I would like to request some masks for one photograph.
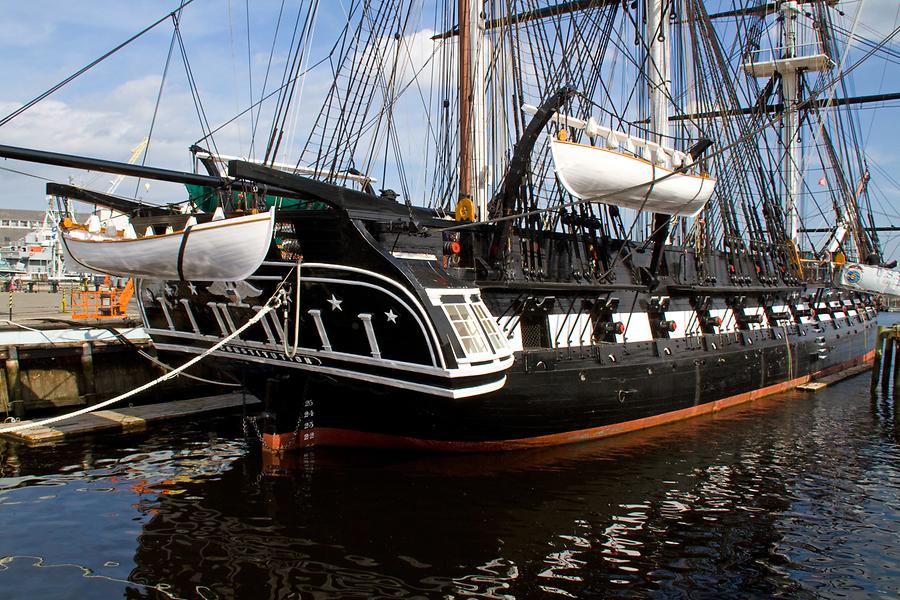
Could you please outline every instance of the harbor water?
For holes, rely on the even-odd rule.
[[[279,466],[266,461],[236,414],[172,425],[143,434],[69,442],[48,448],[24,448],[0,441],[0,598],[519,598],[692,597],[879,598],[900,596],[900,409],[889,393],[870,397],[868,373],[813,394],[792,391],[713,415],[599,442],[551,449],[490,455],[443,456],[318,449]]]

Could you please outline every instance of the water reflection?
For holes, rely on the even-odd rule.
[[[736,414],[592,445],[495,456],[437,457],[321,451],[298,458],[299,464],[263,465],[255,453],[239,457],[217,480],[186,483],[187,497],[160,495],[156,514],[142,529],[132,580],[148,583],[166,576],[174,588],[188,589],[201,564],[212,593],[278,598],[290,591],[326,598],[436,596],[502,598],[554,594],[573,597],[701,590],[802,595],[808,573],[815,581],[813,596],[835,571],[839,583],[862,576],[834,547],[847,541],[835,529],[836,521],[849,528],[861,523],[857,515],[879,510],[864,507],[890,480],[867,478],[868,470],[891,468],[871,452],[870,439],[835,429],[835,416],[852,425],[861,416],[850,407],[803,406],[808,398],[794,398],[795,407],[776,399]],[[830,565],[827,571],[815,567],[823,556]],[[280,477],[259,476],[277,470]],[[781,411],[776,421],[768,411]]]
[[[0,585],[14,597],[54,596],[57,589],[78,590],[82,597],[201,598],[485,598],[681,596],[835,597],[848,595],[895,596],[900,594],[900,552],[894,546],[900,531],[900,483],[896,404],[890,396],[870,401],[866,376],[813,396],[781,396],[719,415],[588,445],[487,456],[422,456],[354,451],[315,451],[273,464],[246,444],[233,418],[174,427],[150,436],[70,444],[50,449],[0,448],[0,496]]]

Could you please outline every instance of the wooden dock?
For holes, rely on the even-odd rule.
[[[158,356],[146,331],[136,323],[119,322],[117,326],[82,326],[68,322],[44,322],[27,326],[0,320],[0,415],[11,415],[19,419],[31,418],[35,412],[93,405],[121,394],[163,375],[167,369],[158,363],[158,359],[178,367],[185,359],[181,356]],[[177,377],[164,381],[154,388],[144,400],[160,402],[170,400],[225,393],[232,389],[214,383],[221,376],[212,367],[202,363],[192,367],[188,377]],[[209,383],[200,381],[190,376],[213,380]]]
[[[799,385],[796,389],[802,391],[816,392],[834,384],[865,372],[871,369],[873,365],[866,363],[809,382],[805,384]]]
[[[129,407],[116,410],[101,410],[55,424],[53,427],[36,427],[9,434],[0,433],[3,437],[23,442],[29,446],[46,445],[72,438],[100,433],[120,433],[146,430],[148,424],[180,418],[202,415],[239,408],[244,404],[249,407],[258,405],[260,401],[254,396],[237,392],[227,394],[139,406]]]

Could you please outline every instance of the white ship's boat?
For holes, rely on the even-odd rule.
[[[840,269],[837,275],[837,284],[842,287],[853,290],[886,295],[900,296],[900,272],[881,267],[854,263],[848,263]]]
[[[598,146],[592,146],[553,139],[550,145],[557,177],[568,192],[582,200],[595,200],[620,207],[679,216],[695,216],[703,209],[713,192],[716,180],[707,176],[675,171],[690,157],[682,153],[676,153],[655,144],[644,142],[650,160],[632,154]],[[627,137],[626,142],[634,142],[634,138]]]
[[[246,279],[261,265],[269,249],[274,229],[274,209],[265,212],[189,225],[181,231],[140,237],[121,231],[92,231],[88,227],[64,223],[61,228],[64,247],[73,260],[89,271],[124,277],[136,276],[154,279],[197,281],[233,281]]]

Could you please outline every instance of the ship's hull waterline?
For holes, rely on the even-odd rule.
[[[569,425],[580,428],[523,437],[506,437],[498,439],[501,430],[493,429],[487,439],[466,439],[481,428],[466,428],[462,437],[452,439],[426,438],[417,432],[437,429],[432,422],[416,422],[409,419],[409,402],[395,402],[400,412],[384,407],[376,411],[382,422],[400,421],[411,426],[405,434],[393,432],[390,426],[376,431],[371,425],[355,428],[339,423],[332,426],[324,425],[301,431],[299,436],[293,432],[263,434],[263,441],[267,450],[282,451],[312,446],[361,447],[462,453],[518,450],[585,442],[659,426],[716,412],[774,394],[790,390],[811,380],[858,365],[871,362],[874,350],[861,356],[802,376],[697,404],[673,401],[672,394],[667,394],[647,397],[649,401],[638,406],[618,407],[607,397],[606,402],[609,414],[618,413],[610,423],[586,427],[584,422]],[[504,415],[503,421],[517,422],[516,416],[523,416],[523,429],[533,429],[540,425],[546,425],[546,420],[527,413],[539,407],[539,403],[533,401],[518,409],[507,402],[499,402],[501,394],[483,399],[476,409],[455,407],[446,417],[446,421],[460,423],[461,412],[465,423],[480,423],[486,415],[494,424],[500,413]],[[561,412],[552,399],[564,392],[559,386],[537,385],[548,394],[545,404],[554,412]],[[356,402],[339,402],[332,405],[337,414],[359,407]],[[684,406],[664,412],[647,412],[652,405]],[[335,390],[323,390],[321,395],[330,398]],[[664,377],[672,385],[680,385],[680,381]],[[509,431],[510,436],[523,436],[522,432]],[[532,386],[533,380],[523,380],[522,385]],[[347,394],[359,393],[351,388],[344,388]],[[595,404],[602,399],[602,394],[596,394]],[[427,411],[431,419],[437,411]],[[309,442],[302,439],[304,435],[310,436]],[[711,389],[716,386],[713,382],[708,382]],[[515,394],[509,400],[516,401]],[[583,409],[584,405],[574,405]]]

